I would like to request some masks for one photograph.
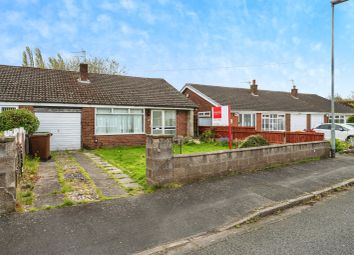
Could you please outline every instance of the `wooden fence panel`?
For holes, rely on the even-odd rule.
[[[317,141],[324,141],[324,134],[315,132],[299,132],[265,131],[257,131],[252,127],[232,127],[233,139],[243,140],[249,136],[252,135],[258,134],[262,136],[269,142],[273,144],[294,143],[306,142]],[[214,130],[216,138],[228,138],[228,127],[199,127],[200,134],[207,130]]]

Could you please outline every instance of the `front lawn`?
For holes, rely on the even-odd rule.
[[[113,165],[114,165],[121,169],[132,178],[135,180],[146,189],[148,186],[145,179],[146,173],[146,165],[145,150],[145,146],[138,146],[136,147],[120,147],[103,149],[99,149],[95,150],[95,153],[100,156]],[[182,154],[186,154],[204,152],[210,152],[214,151],[227,150],[228,148],[227,146],[216,143],[204,143],[200,144],[184,144],[182,147]],[[180,154],[180,148],[178,145],[174,145],[174,154]]]

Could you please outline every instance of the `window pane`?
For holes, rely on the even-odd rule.
[[[113,113],[117,113],[126,114],[128,113],[128,109],[122,108],[114,108],[113,111]]]
[[[164,121],[165,127],[176,127],[176,111],[171,110],[173,111],[167,110],[169,111],[165,111],[165,119]]]
[[[242,123],[243,118],[243,114],[239,114],[239,121],[238,119],[239,126],[243,126],[243,121]]]
[[[162,111],[153,111],[153,128],[156,127],[162,127]]]
[[[143,133],[143,121],[144,117],[141,115],[134,115],[130,117],[132,119],[133,125],[133,133]]]
[[[133,114],[143,114],[143,109],[130,109],[130,113]]]
[[[111,109],[109,108],[96,108],[96,112],[99,113],[104,113],[102,114],[107,113],[111,113]]]
[[[244,126],[252,126],[252,123],[251,114],[244,114]]]

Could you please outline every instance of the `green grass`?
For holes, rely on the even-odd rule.
[[[182,145],[182,154],[200,153],[217,151],[224,150],[228,150],[228,145],[223,145],[219,143],[202,143],[200,144],[186,144]],[[174,154],[180,154],[180,146],[178,145],[174,145],[173,150]]]
[[[37,174],[38,169],[39,165],[39,158],[37,157],[33,158],[28,156],[27,155],[24,161],[24,173],[29,175],[33,175]]]
[[[121,169],[138,183],[143,186],[145,190],[150,190],[146,182],[146,167],[145,146],[137,146],[135,147],[119,147],[113,148],[99,149],[95,150],[95,153],[105,159],[105,160]],[[224,150],[228,149],[228,147],[220,144],[203,143],[201,144],[184,144],[182,147],[182,154],[198,153],[203,152],[208,152]],[[180,153],[180,149],[178,145],[174,145],[173,151],[175,155]]]
[[[21,212],[22,211],[23,211],[25,206],[29,206],[33,204],[34,197],[33,190],[35,183],[37,179],[37,175],[39,164],[39,158],[34,158],[27,156],[25,157],[23,169],[24,167],[23,173],[19,182],[17,186],[16,198],[17,202],[17,210]]]

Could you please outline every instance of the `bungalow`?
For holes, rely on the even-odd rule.
[[[331,102],[327,99],[314,94],[299,93],[295,85],[290,92],[284,92],[263,90],[259,90],[255,80],[253,80],[249,89],[245,88],[226,87],[195,84],[186,84],[181,91],[184,95],[198,105],[199,108],[195,117],[196,126],[211,126],[211,108],[214,106],[227,105],[231,105],[232,121],[232,126],[247,126],[254,127],[258,130],[269,131],[301,131],[311,129],[322,123],[330,122],[330,116]],[[348,116],[354,115],[354,109],[341,104],[335,104],[336,113],[335,118],[335,122],[340,123],[345,123]]]
[[[40,121],[39,131],[52,132],[51,145],[51,150],[58,150],[106,147],[145,144],[145,134],[170,134],[180,136],[193,136],[193,112],[196,106],[193,102],[183,96],[171,85],[163,79],[88,73],[88,64],[80,64],[80,72],[0,65],[0,111],[18,108],[26,108],[34,112]]]

